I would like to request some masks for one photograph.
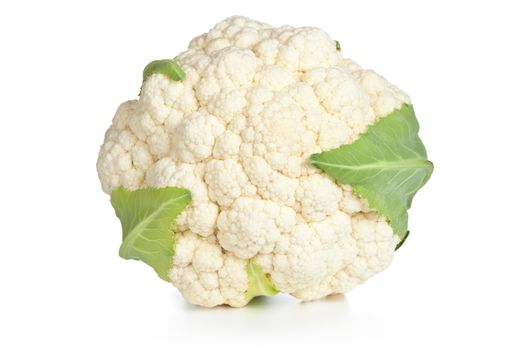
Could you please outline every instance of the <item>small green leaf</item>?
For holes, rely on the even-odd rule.
[[[248,289],[246,292],[246,297],[248,301],[258,296],[273,296],[279,292],[273,284],[271,280],[269,275],[264,273],[260,267],[254,262],[249,262],[246,267],[246,269],[248,276]]]
[[[336,180],[345,184],[350,184],[358,195],[367,199],[370,206],[387,217],[395,233],[403,240],[407,234],[408,218],[407,211],[410,207],[414,195],[429,179],[433,171],[433,165],[427,158],[427,154],[424,146],[418,135],[419,125],[415,116],[412,106],[405,104],[373,125],[352,144],[345,145],[330,151],[311,155],[310,160],[311,164],[321,169]]]
[[[339,41],[336,40],[335,42],[336,44],[336,49],[337,51],[341,51],[341,46],[339,42]]]
[[[143,75],[143,82],[147,80],[151,75],[157,73],[162,74],[172,80],[177,81],[183,80],[185,77],[185,73],[182,69],[177,63],[174,59],[164,59],[160,60],[156,60],[151,62],[144,68]]]
[[[169,281],[169,273],[172,267],[172,261],[174,253],[175,237],[172,226],[176,218],[191,201],[191,195],[188,190],[175,187],[167,187],[165,188],[148,188],[129,191],[123,188],[118,188],[111,192],[111,201],[117,216],[121,221],[123,240],[119,252],[121,258],[140,260],[151,266],[162,279]]]

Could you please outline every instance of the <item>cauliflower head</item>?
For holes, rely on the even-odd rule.
[[[410,103],[409,97],[374,71],[363,69],[350,59],[343,58],[339,44],[322,30],[310,27],[272,26],[243,17],[231,17],[217,24],[207,33],[192,39],[188,48],[168,64],[147,67],[139,98],[121,104],[106,135],[98,157],[97,168],[103,190],[110,195],[125,232],[135,236],[121,246],[121,256],[143,260],[155,267],[160,256],[164,257],[159,275],[176,286],[188,302],[208,307],[225,304],[237,307],[244,306],[255,296],[288,293],[302,300],[311,300],[348,291],[389,266],[402,236],[396,234],[389,216],[363,191],[311,163],[310,156],[355,143],[373,124]],[[156,199],[155,189],[185,189]],[[141,249],[151,249],[150,261],[141,258]],[[120,203],[115,193],[129,197]],[[172,198],[185,201],[178,204]]]

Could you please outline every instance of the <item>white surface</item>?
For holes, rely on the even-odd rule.
[[[325,0],[317,2],[242,1],[190,2],[161,1],[79,4],[63,1],[0,3],[1,184],[1,229],[0,348],[5,349],[144,349],[219,348],[277,348],[285,344],[303,348],[336,347],[409,349],[478,348],[524,349],[525,244],[523,163],[525,115],[524,98],[525,64],[523,12],[515,2],[497,1],[492,4],[444,2],[364,2],[352,4]],[[417,195],[410,216],[411,236],[395,257],[391,267],[344,297],[304,304],[285,296],[263,300],[243,309],[220,308],[209,310],[188,306],[174,288],[157,278],[147,266],[118,258],[120,227],[106,196],[100,189],[95,169],[96,156],[105,131],[120,101],[137,97],[143,65],[153,59],[173,56],[185,48],[189,40],[226,16],[240,13],[273,24],[311,25],[321,27],[340,41],[345,55],[379,72],[410,94],[422,127],[421,135],[437,168],[429,184]]]

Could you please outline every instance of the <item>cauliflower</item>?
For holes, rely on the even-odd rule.
[[[155,61],[146,67],[139,99],[125,102],[118,109],[100,150],[97,168],[103,190],[109,194],[122,225],[124,240],[120,252],[122,257],[142,260],[151,265],[161,277],[174,284],[190,303],[210,307],[218,305],[245,306],[254,296],[288,293],[302,300],[311,300],[348,291],[389,266],[396,248],[406,236],[406,212],[414,194],[430,177],[432,166],[417,135],[417,121],[411,117],[410,97],[378,74],[342,57],[339,44],[318,28],[284,26],[276,28],[244,17],[231,17],[217,24],[209,32],[192,39],[187,50],[172,60]]]

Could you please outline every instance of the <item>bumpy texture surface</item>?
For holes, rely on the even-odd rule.
[[[384,219],[353,194],[351,187],[339,185],[319,170],[308,165],[308,157],[313,153],[325,151],[352,142],[372,124],[410,100],[408,96],[373,71],[361,69],[354,61],[343,58],[334,41],[322,30],[314,28],[274,27],[242,17],[231,17],[217,24],[211,31],[192,40],[188,49],[175,58],[186,74],[184,81],[176,82],[156,73],[144,82],[139,99],[123,103],[118,110],[101,149],[97,166],[103,189],[108,193],[120,186],[128,188],[177,186],[191,190],[193,202],[178,218],[176,244],[171,280],[190,303],[206,306],[225,304],[243,307],[248,301],[245,294],[248,284],[246,266],[249,260],[254,261],[267,273],[278,290],[306,300],[347,292],[390,264],[398,239]]]

